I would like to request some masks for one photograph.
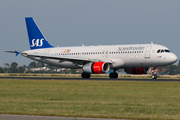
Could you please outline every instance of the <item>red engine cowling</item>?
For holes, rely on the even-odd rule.
[[[126,73],[133,74],[147,74],[147,72],[149,68],[145,67],[140,67],[142,68],[124,68],[124,70]]]
[[[91,63],[85,64],[82,69],[83,69],[83,72],[88,73],[97,73],[95,74],[105,73],[109,71],[110,67],[111,66],[107,63],[103,62],[93,62]]]

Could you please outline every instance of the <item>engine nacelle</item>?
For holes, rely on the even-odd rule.
[[[124,70],[126,73],[133,74],[147,74],[147,72],[149,68],[145,67],[140,67],[142,68],[124,68]]]
[[[94,73],[98,74],[103,73],[107,73],[109,71],[110,67],[111,66],[107,63],[103,62],[93,62],[91,63],[85,64],[82,69],[83,69],[83,72],[88,73]]]

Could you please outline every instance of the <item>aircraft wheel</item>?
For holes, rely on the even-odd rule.
[[[81,76],[83,78],[90,78],[90,74],[88,73],[82,73]]]
[[[157,74],[153,74],[152,77],[152,79],[157,79]]]
[[[116,73],[110,73],[109,76],[111,78],[116,78],[117,79],[118,78],[118,74]]]

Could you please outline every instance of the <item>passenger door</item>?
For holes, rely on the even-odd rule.
[[[152,46],[147,46],[145,52],[145,58],[150,58],[150,53]]]

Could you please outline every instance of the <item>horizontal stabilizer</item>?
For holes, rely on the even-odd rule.
[[[16,51],[3,51],[5,52],[12,53],[16,53],[16,56],[19,56],[17,55],[21,53],[19,52],[15,50]]]

